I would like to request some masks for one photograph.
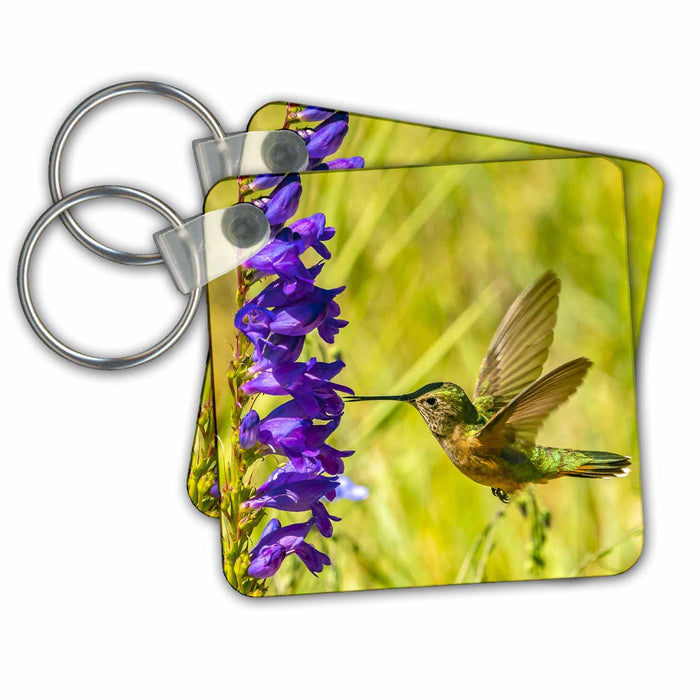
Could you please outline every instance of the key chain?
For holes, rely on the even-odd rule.
[[[211,357],[190,478],[190,496],[201,511],[219,517],[224,571],[233,589],[250,596],[290,594],[601,574],[590,538],[598,536],[607,563],[618,572],[630,567],[640,552],[641,521],[634,385],[634,348],[659,204],[643,209],[633,189],[641,184],[660,200],[660,191],[634,163],[541,146],[402,123],[293,103],[267,105],[254,116],[247,132],[228,134],[200,101],[168,85],[132,81],[101,90],[78,106],[61,127],[50,157],[50,189],[54,204],[33,225],[21,253],[17,284],[25,315],[45,344],[65,358],[90,368],[115,369],[139,365],[161,355],[186,332],[206,288],[208,298]],[[43,231],[58,218],[87,249],[115,263],[135,265],[164,264],[187,301],[183,315],[165,339],[138,354],[117,358],[92,357],[64,345],[40,320],[31,298],[28,278],[32,254]],[[192,145],[205,199],[204,214],[186,219],[149,193],[119,185],[102,185],[63,195],[59,170],[67,139],[83,115],[114,97],[137,93],[157,94],[189,106],[212,133]],[[88,234],[71,215],[72,206],[103,197],[125,198],[149,206],[164,217],[169,227],[154,234],[158,253],[135,254],[106,246]],[[632,318],[629,281],[632,271],[638,278]],[[596,507],[578,521],[570,519],[586,502]],[[496,542],[508,542],[497,557],[490,557]],[[550,543],[555,522],[557,549]]]

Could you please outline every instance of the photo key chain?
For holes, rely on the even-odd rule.
[[[275,241],[237,270],[208,284],[214,417],[224,569],[231,586],[248,595],[258,596],[593,575],[604,569],[583,563],[588,553],[616,543],[604,566],[626,570],[640,555],[642,518],[635,416],[634,364],[622,174],[608,158],[573,158],[459,165],[300,173],[281,180],[264,203],[279,229]],[[379,243],[400,240],[390,264],[379,265],[373,249],[356,258],[354,235],[365,225]],[[247,185],[227,179],[209,191],[205,210],[239,201]],[[450,183],[448,195],[425,221],[415,215],[428,196]],[[547,557],[546,544],[554,536],[565,554],[557,560]],[[395,192],[387,206],[376,206],[375,192]],[[352,271],[342,262],[355,257]]]
[[[634,360],[661,199],[662,181],[645,163],[287,103],[271,103],[257,112],[246,131],[228,135],[203,103],[172,86],[141,81],[115,85],[92,95],[74,110],[58,132],[50,157],[50,190],[54,203],[31,228],[19,258],[18,287],[25,315],[43,342],[63,357],[89,368],[118,369],[141,365],[168,350],[189,327],[205,289],[208,300],[210,351],[188,480],[189,497],[202,512],[220,519],[224,574],[234,589],[251,597],[476,582],[605,575],[629,569],[642,551],[642,516],[634,389]],[[182,316],[167,337],[140,353],[112,359],[88,355],[64,344],[40,321],[29,291],[29,265],[40,235],[57,217],[86,248],[111,261],[131,265],[164,264],[187,301]],[[60,178],[61,159],[69,135],[85,114],[114,97],[138,93],[158,94],[187,106],[206,124],[211,136],[193,143],[204,196],[203,214],[186,219],[149,193],[119,185],[101,185],[64,196]],[[169,227],[154,234],[158,253],[133,254],[103,245],[83,229],[69,211],[74,205],[107,196],[133,200],[160,212]]]

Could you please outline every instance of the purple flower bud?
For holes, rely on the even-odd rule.
[[[297,109],[294,113],[299,121],[318,122],[325,120],[334,114],[335,111],[313,106],[306,106],[296,105]]]
[[[341,158],[323,163],[314,158],[314,161],[309,163],[310,167],[309,169],[315,171],[338,170],[360,169],[364,167],[365,163],[364,158],[357,156],[347,158]]]
[[[276,175],[267,174],[254,177],[239,178],[240,183],[241,193],[244,194],[271,189],[281,183],[284,178],[284,175]]]
[[[245,415],[241,421],[239,429],[239,443],[241,448],[248,449],[252,447],[258,442],[260,418],[255,410],[251,410]]]
[[[278,184],[272,192],[269,197],[264,197],[251,201],[251,203],[261,208],[264,212],[271,226],[281,225],[294,215],[298,207],[302,189],[299,176],[298,174],[286,175],[283,180]]]
[[[306,142],[308,154],[310,159],[324,158],[336,152],[340,146],[348,130],[348,114],[344,112],[336,112],[314,129],[304,129],[297,132]]]

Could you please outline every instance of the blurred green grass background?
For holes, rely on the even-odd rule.
[[[272,593],[301,593],[551,577],[616,573],[628,569],[640,555],[642,518],[636,433],[632,341],[622,180],[619,168],[604,159],[571,159],[302,175],[303,193],[297,219],[322,210],[338,232],[329,245],[334,255],[318,279],[323,287],[348,285],[339,300],[349,326],[341,332],[329,358],[339,354],[348,365],[339,378],[360,393],[394,393],[439,380],[455,381],[471,394],[481,359],[501,318],[516,295],[550,267],[562,278],[562,296],[554,344],[545,370],[583,354],[596,363],[577,395],[549,419],[539,437],[540,444],[615,451],[633,456],[633,471],[626,480],[598,481],[565,479],[537,488],[538,500],[552,513],[542,572],[529,568],[530,522],[511,504],[490,531],[486,549],[472,551],[503,506],[487,490],[457,472],[413,408],[396,404],[351,404],[331,441],[335,447],[357,450],[345,463],[348,476],[371,489],[368,501],[332,503],[330,511],[342,517],[332,541],[317,537],[315,543],[330,554],[334,565],[315,579],[291,556],[272,580]],[[209,286],[219,435],[226,445],[226,423],[230,402],[224,377],[232,328],[231,279],[223,278]],[[227,197],[225,186],[211,195],[210,208]],[[275,404],[267,399],[255,405],[262,416]],[[257,471],[254,481],[261,482],[272,467],[271,462]],[[318,353],[322,346],[309,341],[307,355]],[[300,519],[281,513],[283,522]]]
[[[576,150],[495,136],[428,127],[423,125],[351,113],[349,131],[339,150],[333,157],[364,156],[366,168],[388,167],[402,167],[415,164],[441,164],[570,157],[577,155],[595,155]],[[649,164],[629,159],[612,157],[613,161],[623,170],[624,180],[633,327],[636,342],[639,335],[662,198],[663,182],[658,172]],[[286,103],[275,102],[264,105],[251,117],[249,130],[272,130],[280,128],[285,119]]]

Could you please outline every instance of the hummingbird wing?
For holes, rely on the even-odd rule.
[[[477,435],[483,443],[495,446],[502,445],[517,438],[534,442],[537,433],[547,416],[574,394],[582,382],[592,362],[583,356],[558,367],[531,384],[490,419]]]
[[[488,413],[494,413],[504,406],[540,376],[553,339],[553,331],[556,323],[561,283],[555,272],[547,271],[536,282],[517,297],[502,320],[493,338],[480,368],[475,391],[475,398],[491,397],[494,402],[481,402],[489,406]]]

